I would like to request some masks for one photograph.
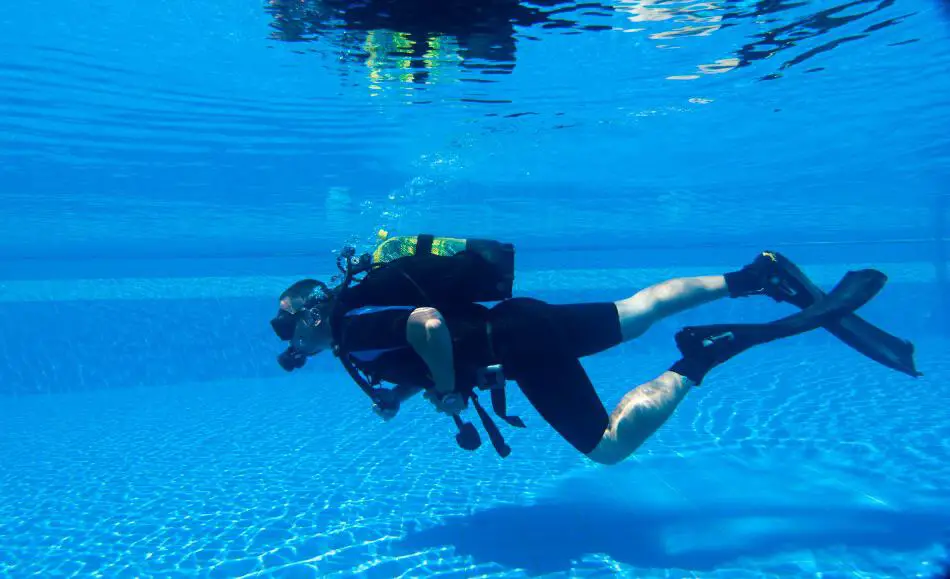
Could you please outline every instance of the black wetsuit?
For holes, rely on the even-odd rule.
[[[529,298],[514,298],[498,303],[490,308],[477,304],[455,304],[437,307],[445,319],[452,338],[457,385],[474,384],[474,372],[477,368],[501,363],[507,378],[516,382],[534,407],[553,428],[580,452],[587,454],[599,443],[609,423],[609,415],[578,359],[609,349],[622,341],[618,312],[615,305],[610,302],[556,305]],[[334,332],[339,347],[390,382],[426,387],[432,386],[427,366],[408,344],[406,337],[406,323],[413,307],[358,309],[335,319]]]

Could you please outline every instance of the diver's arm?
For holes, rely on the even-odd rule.
[[[451,335],[443,317],[436,309],[429,307],[415,309],[410,315],[407,324],[407,340],[429,368],[434,384],[434,388],[439,393],[444,394],[455,391],[455,373]]]
[[[397,385],[392,389],[396,402],[401,403],[424,390],[422,387],[405,385]]]

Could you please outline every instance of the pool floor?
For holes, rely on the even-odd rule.
[[[607,468],[587,463],[546,427],[514,388],[510,396],[511,412],[523,416],[530,427],[520,432],[502,425],[514,454],[501,460],[487,444],[472,454],[455,446],[451,422],[415,399],[389,424],[376,419],[359,391],[339,374],[312,369],[277,380],[211,382],[4,399],[1,413],[0,457],[0,575],[84,576],[465,577],[930,577],[945,555],[950,521],[950,412],[937,386],[950,376],[950,343],[937,337],[918,341],[918,360],[926,376],[916,381],[867,362],[831,340],[814,338],[731,361],[690,394],[664,429],[627,463]],[[625,390],[655,374],[657,352],[626,346],[584,362],[609,406],[616,403]]]

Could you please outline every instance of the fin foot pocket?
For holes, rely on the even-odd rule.
[[[707,372],[714,367],[755,346],[804,333],[821,327],[829,322],[861,307],[881,291],[888,278],[877,270],[868,269],[848,272],[834,289],[827,296],[810,307],[784,318],[766,324],[723,324],[686,327],[675,335],[675,341],[685,360],[671,368],[699,385]]]

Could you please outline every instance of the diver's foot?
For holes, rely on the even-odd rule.
[[[800,280],[804,275],[798,267],[782,254],[772,251],[763,251],[752,262],[738,271],[725,274],[726,282],[730,297],[736,298],[757,295],[765,295],[778,302],[798,302],[805,290]]]
[[[702,380],[709,371],[745,350],[748,346],[741,343],[728,328],[718,328],[714,326],[685,327],[675,335],[676,345],[682,355],[681,359],[672,366],[670,370],[684,376],[697,385],[701,384]]]

